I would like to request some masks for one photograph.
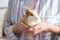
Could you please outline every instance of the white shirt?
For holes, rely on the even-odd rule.
[[[31,9],[35,6],[35,4],[33,5],[33,3],[35,3],[35,1],[32,0],[30,0],[29,1],[27,0],[25,1],[23,0],[22,2],[21,0],[9,0],[9,6],[8,6],[8,9],[6,14],[5,22],[4,22],[4,31],[7,37],[9,37],[11,40],[25,40],[26,38],[25,38],[25,34],[21,32],[15,35],[14,36],[13,27],[14,27],[14,25],[16,25],[18,22],[19,19],[22,19],[24,15],[24,11],[25,9],[24,9],[24,6],[27,6]],[[60,0],[41,0],[39,1],[39,6],[37,6],[38,12],[41,19],[43,22],[49,23],[54,25],[60,25],[60,4],[59,4],[60,3]],[[28,40],[60,40],[58,34],[55,34],[47,31],[46,32],[40,33],[32,37],[31,37],[31,39]],[[32,2],[31,4],[30,1]],[[29,3],[30,3],[30,6]],[[36,3],[37,4],[37,3]]]

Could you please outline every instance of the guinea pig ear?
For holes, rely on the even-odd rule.
[[[29,10],[27,8],[25,12],[27,14],[29,14]]]
[[[26,10],[26,14],[27,14],[31,15],[33,12],[33,10],[28,9]]]

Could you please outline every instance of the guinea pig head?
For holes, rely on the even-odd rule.
[[[24,19],[25,23],[29,25],[30,26],[36,25],[36,24],[40,22],[40,19],[36,11],[27,9],[26,12],[25,18]]]
[[[32,15],[33,11],[29,9],[26,9],[26,15],[31,16],[33,16],[33,13]]]

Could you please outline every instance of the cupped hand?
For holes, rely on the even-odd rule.
[[[19,26],[19,30],[24,33],[26,34],[24,35],[31,36],[32,35],[32,31],[29,31],[29,29],[30,27],[24,23],[22,22],[24,21],[20,21],[18,24]]]
[[[35,35],[44,31],[50,30],[49,29],[49,28],[47,24],[42,22],[38,24],[29,28],[29,29],[33,34],[34,35]]]

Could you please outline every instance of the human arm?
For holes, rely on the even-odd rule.
[[[60,33],[60,26],[52,25],[49,24],[48,27],[49,25],[49,31],[56,33]]]

